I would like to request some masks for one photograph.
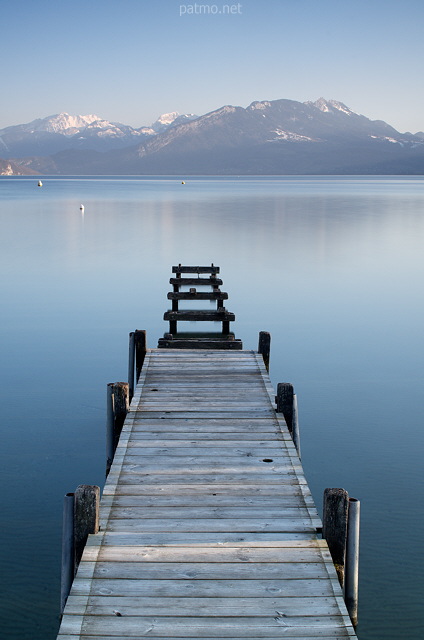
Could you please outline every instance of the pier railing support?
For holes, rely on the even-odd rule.
[[[147,348],[146,337],[146,330],[136,330],[129,334],[129,353],[128,374],[129,396],[130,403],[134,394],[134,390],[139,378],[144,361]]]
[[[258,353],[262,354],[265,366],[267,371],[269,372],[270,351],[270,347],[271,337],[270,333],[262,330],[259,334]]]
[[[99,515],[100,493],[100,488],[95,485],[79,485],[75,491],[74,502],[74,528],[75,550],[75,565],[77,569],[80,562],[87,539],[89,534],[97,533],[99,529]]]
[[[106,443],[107,468],[106,473],[108,474],[111,466],[116,448],[125,418],[129,408],[129,384],[125,382],[117,382],[107,384],[107,419],[106,428],[107,432]]]
[[[63,612],[72,584],[74,578],[75,568],[74,522],[74,493],[67,493],[64,498],[63,509],[62,547],[61,580],[60,611]]]
[[[327,542],[342,589],[344,585],[346,550],[348,511],[349,497],[346,490],[339,488],[326,488],[324,492],[323,513],[323,537]]]
[[[344,591],[345,603],[353,625],[357,626],[358,616],[358,589],[359,557],[360,501],[354,498],[350,498],[346,490],[339,488],[327,488],[324,492],[323,523],[323,537],[327,542],[340,583]]]
[[[360,504],[359,500],[353,498],[349,498],[347,539],[346,550],[346,564],[345,573],[344,596],[347,609],[353,625],[356,626],[358,621],[358,587],[359,565],[359,543],[360,521]]]
[[[73,580],[80,562],[89,533],[97,533],[99,529],[99,517],[100,487],[93,485],[79,485],[74,493],[67,493],[64,498],[63,517],[62,548],[61,593],[60,610],[62,614],[71,589]]]
[[[300,445],[300,433],[298,417],[297,397],[294,393],[293,385],[289,383],[278,383],[277,388],[276,404],[278,413],[283,413],[288,429],[291,435],[299,457],[301,456]]]

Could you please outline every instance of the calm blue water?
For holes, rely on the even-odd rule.
[[[10,640],[53,640],[58,628],[62,502],[64,494],[82,483],[103,485],[105,462],[105,407],[106,383],[126,379],[128,332],[145,328],[151,348],[168,328],[164,320],[171,267],[175,263],[219,265],[229,299],[228,308],[236,313],[235,332],[247,348],[256,348],[259,330],[272,332],[271,375],[273,383],[292,381],[299,398],[303,467],[320,510],[324,487],[343,487],[362,502],[359,639],[422,639],[422,541],[423,503],[422,461],[424,449],[423,366],[424,179],[419,177],[253,178],[185,178],[185,186],[177,179],[45,178],[41,189],[33,178],[0,178],[1,336],[1,410],[0,599],[1,637]]]

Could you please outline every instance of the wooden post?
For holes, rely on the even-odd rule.
[[[289,383],[278,383],[277,388],[277,394],[276,398],[277,410],[278,413],[283,413],[286,422],[290,433],[293,434],[293,400],[294,392],[293,385]]]
[[[300,432],[298,416],[298,411],[297,396],[295,393],[293,396],[292,419],[292,435],[294,444],[298,453],[299,459],[301,459],[300,440]]]
[[[106,447],[107,464],[106,467],[106,475],[108,474],[111,466],[116,448],[125,418],[129,408],[129,384],[125,382],[118,382],[107,384],[107,424]]]
[[[147,343],[146,330],[135,330],[135,354],[136,376],[136,383],[138,381],[144,361],[147,349]]]
[[[259,334],[258,353],[262,354],[265,366],[267,371],[269,372],[270,349],[270,345],[271,337],[270,333],[262,330]]]
[[[64,498],[63,511],[62,546],[61,579],[61,592],[60,611],[63,612],[73,582],[75,571],[75,556],[74,533],[74,493],[67,493]]]
[[[324,492],[323,519],[323,537],[327,542],[337,573],[341,586],[344,586],[345,573],[346,551],[349,498],[347,491],[340,488],[327,488]]]
[[[346,562],[344,588],[344,595],[346,606],[352,622],[353,626],[356,626],[358,622],[358,585],[359,563],[359,542],[360,520],[360,501],[354,498],[349,498],[346,553]]]
[[[75,570],[77,569],[89,534],[94,534],[98,532],[99,528],[99,514],[100,488],[95,485],[79,485],[75,491],[74,504],[74,535],[75,557]]]
[[[129,398],[130,403],[134,394],[135,382],[134,378],[135,374],[135,332],[130,332],[129,337],[129,348],[128,371]]]

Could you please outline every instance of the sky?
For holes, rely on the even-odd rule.
[[[138,127],[152,124],[160,114],[173,111],[201,115],[227,104],[246,107],[253,101],[285,99],[305,101],[322,97],[343,102],[353,110],[370,118],[384,120],[402,132],[424,130],[424,84],[422,77],[424,54],[424,1],[415,0],[245,0],[239,3],[212,1],[185,4],[175,0],[13,0],[0,0],[0,37],[2,56],[0,71],[0,129],[62,112],[78,115],[95,114],[105,119]]]

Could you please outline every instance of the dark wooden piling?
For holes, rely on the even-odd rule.
[[[135,354],[136,376],[136,382],[138,382],[143,365],[147,349],[147,336],[145,330],[135,330]]]
[[[74,530],[74,493],[67,493],[64,498],[63,509],[62,542],[61,580],[60,611],[62,614],[74,579],[75,571],[75,553]]]
[[[62,548],[61,593],[60,611],[63,612],[87,539],[89,534],[99,532],[99,519],[100,487],[93,485],[79,485],[74,493],[67,493],[64,498],[63,515]]]
[[[269,372],[270,351],[270,347],[271,337],[270,333],[262,330],[259,334],[258,353],[262,354],[264,362],[267,372]]]
[[[293,404],[294,392],[293,385],[289,383],[278,383],[277,388],[276,405],[277,403],[277,412],[283,413],[288,428],[290,433],[293,434]]]
[[[326,488],[324,492],[323,517],[323,537],[327,542],[337,573],[341,586],[344,586],[345,573],[346,551],[349,499],[347,491],[341,488]]]
[[[74,530],[75,552],[75,567],[78,567],[87,540],[88,534],[97,533],[99,529],[99,517],[100,487],[93,485],[79,485],[75,491],[74,504]]]
[[[136,330],[129,333],[129,349],[128,372],[129,400],[130,402],[134,394],[134,390],[139,378],[144,361],[147,349],[146,330]]]
[[[118,441],[129,407],[129,384],[125,382],[117,382],[107,384],[107,435],[106,442],[107,464],[106,473],[108,474],[111,466]]]
[[[293,385],[289,383],[279,383],[277,386],[277,393],[276,397],[277,411],[278,412],[283,414],[289,431],[291,435],[299,457],[301,459],[300,442],[300,433],[298,415],[297,397],[294,393]]]

